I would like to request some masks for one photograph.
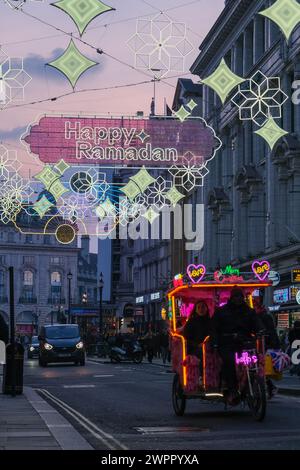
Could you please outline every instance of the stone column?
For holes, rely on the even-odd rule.
[[[253,35],[254,41],[254,63],[257,63],[259,61],[263,54],[265,49],[265,19],[263,16],[257,15],[254,21],[254,31]]]
[[[243,75],[247,77],[250,68],[252,67],[253,63],[253,22],[251,22],[248,26],[244,32],[243,51]]]

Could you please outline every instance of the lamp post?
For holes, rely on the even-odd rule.
[[[71,283],[73,276],[71,272],[69,271],[68,275],[67,273],[68,285],[68,322],[70,325],[71,321]]]
[[[104,283],[103,278],[103,274],[101,271],[100,275],[99,284],[100,295],[99,302],[99,339],[100,339],[102,331],[102,300]]]

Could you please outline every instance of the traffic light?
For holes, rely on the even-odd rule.
[[[82,296],[82,303],[87,303],[88,299],[87,293],[84,293]]]

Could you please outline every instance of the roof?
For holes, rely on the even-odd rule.
[[[182,98],[183,98],[188,95],[196,96],[198,97],[202,97],[202,93],[203,87],[201,84],[196,84],[190,79],[179,78],[177,82],[177,84],[172,107],[174,109],[179,109],[179,108],[183,102]]]

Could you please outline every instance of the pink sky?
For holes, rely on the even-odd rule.
[[[105,2],[117,10],[106,13],[96,19],[89,25],[82,39],[129,64],[134,66],[134,55],[125,42],[135,33],[137,15],[148,17],[172,7],[167,13],[173,20],[186,23],[188,30],[188,38],[196,49],[187,57],[183,76],[198,79],[186,74],[197,55],[200,43],[220,13],[224,5],[224,0],[199,0],[189,5],[193,0],[108,0]],[[65,50],[70,40],[68,36],[58,32],[19,11],[12,10],[8,5],[1,1],[0,8],[1,28],[0,43],[6,53],[12,57],[23,57],[25,68],[34,77],[26,88],[25,103],[55,96],[72,91],[70,84],[61,74],[44,64],[60,55],[53,52],[57,49]],[[153,94],[153,84],[149,83],[138,87],[115,90],[91,92],[70,96],[54,102],[24,106],[0,111],[0,140],[9,144],[9,148],[17,150],[20,160],[30,166],[32,174],[40,170],[40,163],[25,152],[18,140],[23,129],[43,114],[60,113],[77,113],[105,115],[131,115],[142,109],[148,115]],[[97,54],[90,47],[84,46],[76,41],[77,46],[86,56],[100,63],[93,71],[89,71],[78,80],[76,90],[127,84],[152,79],[139,71],[122,65],[106,56]],[[22,10],[69,32],[73,32],[77,35],[76,28],[72,20],[62,11],[50,5],[48,0],[36,1],[27,0]],[[167,84],[161,83],[157,84],[157,112],[163,113],[164,97],[171,105],[177,79],[165,77]],[[178,8],[173,7],[186,4]],[[175,75],[171,71],[169,76]]]

